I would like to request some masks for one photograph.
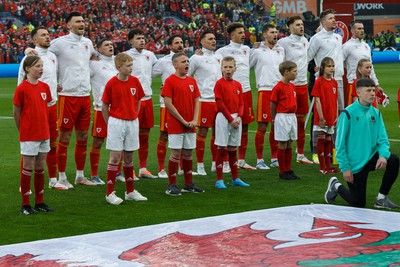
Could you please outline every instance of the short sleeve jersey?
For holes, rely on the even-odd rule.
[[[13,104],[21,108],[20,121],[20,141],[36,141],[50,139],[50,133],[48,119],[47,106],[52,100],[50,88],[47,84],[40,81],[36,84],[32,84],[25,80],[16,88],[14,96]]]
[[[311,95],[314,97],[319,97],[321,104],[324,117],[327,126],[335,126],[335,121],[337,117],[338,103],[338,82],[334,79],[328,80],[320,76],[316,81],[312,90]],[[314,125],[318,125],[320,120],[317,109],[315,104],[314,106]]]
[[[166,79],[162,89],[162,97],[168,97],[172,99],[172,103],[182,117],[187,121],[192,121],[194,116],[195,99],[200,97],[200,92],[197,84],[195,79],[191,77],[187,76],[184,78],[180,78],[174,74]],[[171,115],[172,114],[167,113],[168,134],[178,134],[188,132],[195,132],[196,128],[190,129],[181,124],[178,120]]]
[[[235,80],[227,80],[223,78],[220,78],[216,83],[214,88],[214,92],[216,100],[217,100],[221,99],[226,107],[230,114],[238,113],[239,112],[239,108],[242,103],[243,106],[243,98],[242,87],[240,83]]]
[[[284,82],[280,81],[279,81],[272,90],[270,101],[275,102],[276,102],[276,112],[279,113],[295,113],[297,109],[295,86],[293,83],[285,84]]]
[[[138,109],[139,101],[145,96],[144,91],[138,79],[133,76],[129,76],[128,81],[123,81],[119,80],[117,76],[113,76],[107,83],[103,94],[102,101],[110,106],[109,114],[113,117],[118,119],[127,120],[135,120],[138,116]]]

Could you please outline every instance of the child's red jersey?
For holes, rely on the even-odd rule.
[[[200,92],[197,84],[195,79],[191,77],[187,76],[184,78],[180,78],[174,74],[173,74],[165,80],[162,90],[162,97],[168,97],[172,99],[172,103],[182,117],[187,121],[192,121],[194,118],[194,107],[196,98],[200,97]],[[195,128],[191,129],[187,128],[171,115],[167,112],[167,116],[168,134],[177,134],[187,132],[194,132],[197,130]]]
[[[296,89],[294,84],[293,83],[285,84],[284,82],[280,81],[279,81],[272,90],[270,101],[275,102],[276,102],[276,113],[295,113],[297,110],[297,105],[295,89]]]
[[[20,122],[20,141],[36,141],[50,139],[50,134],[48,118],[47,104],[52,101],[50,89],[48,85],[40,81],[36,84],[31,84],[25,79],[16,89],[13,102],[15,106],[21,107]]]
[[[145,95],[142,87],[140,82],[137,78],[133,76],[129,76],[128,81],[123,81],[119,80],[117,76],[113,76],[107,83],[102,97],[102,101],[110,106],[109,115],[115,118],[125,120],[135,120],[138,116],[138,106],[139,102]]]
[[[319,77],[316,81],[313,88],[311,95],[314,97],[319,97],[321,102],[322,110],[324,117],[327,126],[335,126],[335,122],[337,118],[338,104],[338,85],[337,81],[332,78],[330,81],[322,77]],[[319,121],[320,119],[316,108],[316,104],[314,104],[314,125],[319,125]]]

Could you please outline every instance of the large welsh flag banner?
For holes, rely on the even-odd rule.
[[[0,246],[0,266],[158,266],[177,266],[181,267],[210,266],[224,266],[228,267],[245,266],[400,266],[400,213],[320,204],[286,207],[255,211],[184,221],[92,234],[4,246]]]

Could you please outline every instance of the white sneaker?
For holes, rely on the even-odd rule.
[[[214,161],[212,161],[211,172],[216,172],[216,162]]]
[[[270,168],[265,164],[264,160],[259,160],[256,165],[256,168],[262,170],[269,170]]]
[[[183,175],[184,173],[184,171],[179,167],[178,171],[178,175]]]
[[[76,177],[75,180],[75,185],[82,184],[80,185],[94,186],[98,184],[96,183],[91,181],[85,177]]]
[[[304,154],[298,154],[297,157],[297,163],[309,165],[314,163],[308,159],[307,158]]]
[[[136,190],[133,190],[135,191],[129,193],[125,192],[125,200],[144,201],[147,201],[148,199],[142,195]]]
[[[115,191],[112,192],[112,193],[105,197],[106,201],[111,204],[114,205],[118,205],[122,203],[123,201],[124,200],[115,195]]]
[[[167,179],[168,177],[168,175],[166,171],[164,170],[166,169],[162,169],[158,174],[159,179],[160,178]]]
[[[59,190],[68,190],[69,188],[65,185],[62,184],[58,182],[50,182],[49,184],[49,188]]]
[[[123,173],[118,173],[116,177],[116,181],[122,182],[125,183],[125,181],[126,183],[125,178],[122,174]]]
[[[223,173],[230,173],[231,171],[231,169],[228,161],[224,161],[226,162],[223,162]]]
[[[69,184],[68,180],[61,180],[61,179],[57,182],[60,184],[65,186],[69,189],[73,188],[74,187],[70,182]]]
[[[208,175],[207,174],[205,170],[204,165],[203,163],[198,163],[197,166],[197,171],[198,175],[204,176]]]
[[[238,167],[241,169],[248,170],[256,170],[256,168],[250,165],[244,161],[244,164],[243,165],[239,165],[238,163]]]
[[[270,166],[270,167],[274,167],[279,168],[279,164],[278,159],[271,159]]]

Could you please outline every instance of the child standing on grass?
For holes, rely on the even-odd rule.
[[[294,180],[300,178],[291,170],[292,158],[292,141],[297,139],[297,120],[296,115],[297,105],[295,87],[291,81],[295,80],[297,76],[297,66],[294,62],[288,61],[284,61],[278,67],[283,79],[276,84],[272,91],[270,102],[270,106],[272,119],[272,123],[274,128],[274,137],[277,142],[278,140],[278,161],[280,170],[279,174],[279,178],[287,180]]]
[[[24,81],[17,87],[14,95],[13,108],[14,118],[19,131],[21,156],[23,156],[23,167],[20,174],[20,185],[22,200],[22,207],[20,212],[25,215],[34,215],[36,211],[49,212],[54,211],[44,203],[43,197],[44,193],[44,168],[47,154],[50,150],[50,132],[48,120],[48,115],[47,104],[52,101],[50,88],[47,84],[38,80],[43,75],[43,63],[39,56],[29,56],[24,59],[23,67],[25,74]],[[34,180],[35,202],[34,210],[30,205],[30,183],[32,172],[34,172]]]
[[[215,83],[214,91],[217,109],[217,114],[215,122],[215,143],[218,147],[216,162],[216,167],[217,179],[215,187],[219,189],[227,189],[222,177],[223,169],[223,161],[226,154],[226,150],[228,150],[229,165],[230,165],[232,177],[232,185],[237,186],[242,186],[246,187],[250,184],[245,183],[238,177],[237,154],[237,148],[241,143],[242,121],[241,117],[243,116],[244,108],[244,103],[241,84],[233,79],[233,75],[236,70],[236,63],[233,57],[227,56],[222,59],[221,65],[222,77]]]
[[[168,145],[171,150],[170,157],[168,163],[168,172],[169,184],[165,194],[173,196],[180,196],[181,192],[192,193],[204,193],[203,189],[196,186],[192,180],[192,168],[193,162],[192,155],[192,151],[196,146],[196,126],[199,110],[199,101],[200,93],[195,79],[187,75],[189,68],[189,61],[187,56],[182,52],[177,52],[172,57],[172,63],[175,69],[175,73],[169,76],[165,81],[162,90],[162,97],[164,97],[165,106],[168,111],[167,115],[168,135]],[[181,157],[182,161],[185,183],[184,187],[180,191],[177,185],[177,180],[176,178]]]
[[[123,168],[125,177],[126,184],[125,200],[145,201],[148,199],[141,195],[134,187],[133,160],[133,152],[139,148],[139,137],[138,114],[140,107],[140,101],[145,95],[142,87],[138,79],[131,75],[133,63],[133,58],[124,53],[120,53],[114,58],[115,65],[119,73],[110,79],[107,83],[105,87],[102,99],[102,112],[108,129],[106,147],[110,152],[110,156],[107,171],[106,201],[111,204],[118,205],[124,201],[116,195],[114,190],[121,154],[124,162]]]
[[[313,131],[318,131],[317,148],[317,152],[320,164],[319,174],[329,174],[338,172],[337,168],[332,168],[331,163],[331,153],[333,148],[332,135],[334,134],[334,130],[338,117],[338,83],[333,77],[335,68],[335,64],[332,58],[326,57],[321,61],[320,76],[315,83],[311,95],[315,97]]]

